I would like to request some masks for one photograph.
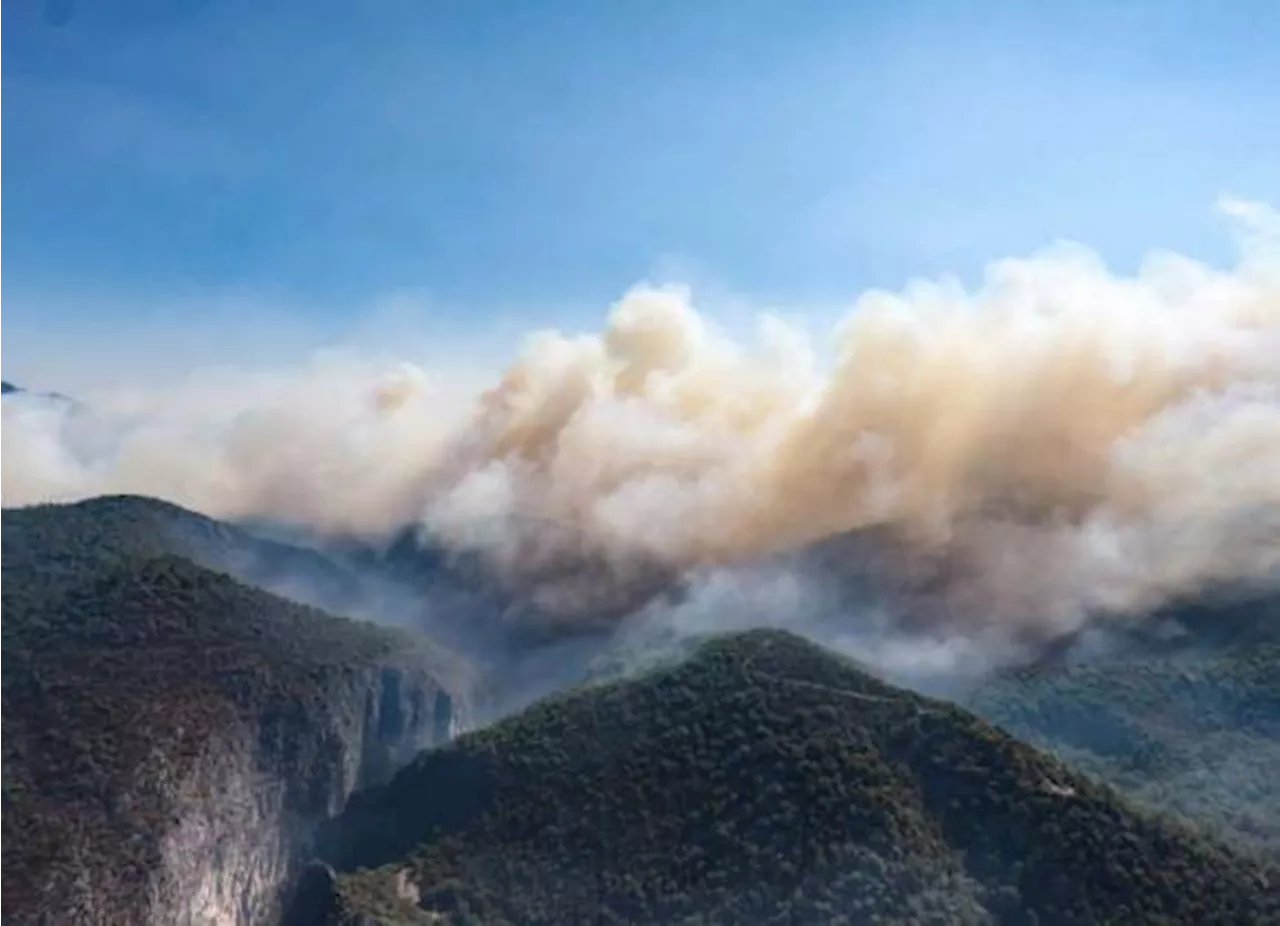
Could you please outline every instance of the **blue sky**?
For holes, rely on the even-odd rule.
[[[51,345],[144,327],[160,331],[203,320],[192,356],[233,349],[230,317],[280,317],[283,330],[337,332],[404,293],[439,332],[556,323],[587,325],[636,280],[677,277],[770,303],[848,302],[861,289],[949,271],[971,280],[988,260],[1069,237],[1095,246],[1122,271],[1155,246],[1222,261],[1232,249],[1212,204],[1222,192],[1280,204],[1280,7],[1272,1],[1110,0],[1106,2],[756,2],[752,0],[491,0],[279,3],[272,0],[10,0],[3,4],[3,264],[6,376],[40,377]]]

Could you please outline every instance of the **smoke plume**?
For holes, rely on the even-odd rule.
[[[224,519],[274,519],[316,531],[378,538],[414,523],[436,544],[477,555],[502,582],[533,588],[544,606],[572,613],[659,575],[726,574],[844,535],[883,537],[888,575],[923,592],[938,619],[983,627],[1010,623],[1047,633],[1069,630],[1087,613],[1132,611],[1213,585],[1280,578],[1280,217],[1265,207],[1228,200],[1221,206],[1239,227],[1240,261],[1225,272],[1173,254],[1151,255],[1133,278],[1116,278],[1091,251],[1068,245],[992,264],[974,292],[950,281],[910,284],[902,293],[866,292],[827,344],[813,345],[778,319],[763,320],[756,343],[736,344],[696,311],[685,288],[640,286],[622,296],[600,335],[535,334],[492,388],[471,394],[409,363],[389,369],[333,354],[303,370],[270,374],[198,373],[160,393],[94,396],[91,411],[29,397],[7,397],[4,404],[3,495],[5,506],[123,492],[155,495]],[[839,572],[840,547],[824,554]]]

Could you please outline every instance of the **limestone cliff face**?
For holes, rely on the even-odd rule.
[[[256,730],[242,722],[211,740],[183,779],[164,783],[171,793],[174,821],[161,840],[161,863],[150,886],[146,921],[154,926],[245,926],[274,923],[279,920],[282,900],[309,853],[311,835],[318,822],[339,812],[353,790],[384,782],[419,750],[446,741],[469,724],[470,706],[465,695],[448,692],[427,674],[394,667],[362,672],[333,690],[330,702],[317,705],[303,723],[267,720]]]

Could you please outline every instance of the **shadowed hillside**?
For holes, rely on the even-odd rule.
[[[295,921],[412,923],[838,923],[889,922],[984,923],[1263,923],[1280,916],[1276,868],[1135,812],[1114,793],[958,709],[884,684],[838,657],[785,632],[756,631],[709,641],[686,662],[633,679],[554,696],[508,720],[421,756],[388,785],[359,794],[321,839],[327,858],[341,873],[333,883],[321,868],[313,869]]]
[[[1211,599],[1170,609],[1105,639],[1105,646],[1084,661],[1058,660],[996,676],[964,699],[973,710],[1030,742],[1052,750],[1075,767],[1107,781],[1161,812],[1181,815],[1199,824],[1280,856],[1280,788],[1275,771],[1280,762],[1280,596],[1272,595],[1215,603]]]
[[[138,496],[105,496],[67,505],[48,505],[4,510],[4,565],[6,573],[39,575],[41,581],[24,586],[24,595],[59,595],[66,582],[77,582],[88,574],[106,567],[129,565],[155,556],[177,555],[218,571],[231,572],[261,586],[290,577],[303,577],[322,595],[338,600],[357,596],[358,576],[317,551],[274,541],[160,500]]]

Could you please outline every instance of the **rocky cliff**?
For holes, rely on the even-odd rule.
[[[86,513],[85,505],[4,511],[3,640],[3,842],[6,924],[262,924],[279,919],[280,901],[306,856],[314,826],[338,812],[352,790],[384,781],[419,749],[448,739],[471,722],[475,684],[469,665],[420,636],[335,617],[270,595],[132,537],[142,501],[116,501]]]
[[[382,783],[417,750],[444,741],[465,722],[455,708],[455,699],[426,674],[386,669],[362,672],[321,702],[307,722],[292,730],[234,724],[211,739],[182,776],[166,782],[176,818],[160,840],[160,865],[151,878],[146,917],[153,924],[257,924],[278,919],[280,899],[308,854],[312,832],[319,821],[339,812],[354,789]]]

